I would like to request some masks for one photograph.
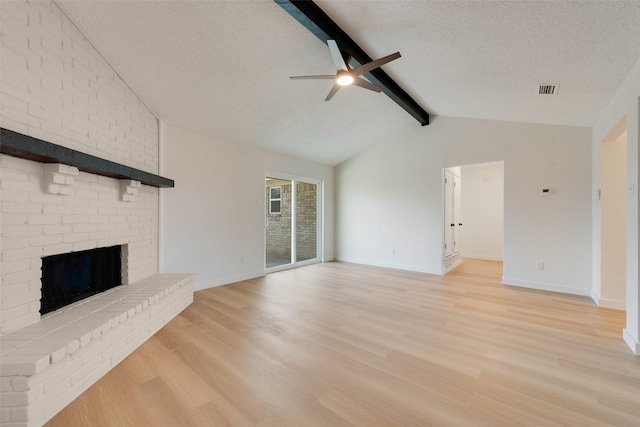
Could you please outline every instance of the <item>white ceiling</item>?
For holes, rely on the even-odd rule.
[[[336,72],[328,48],[271,0],[221,1],[57,1],[88,38],[152,110],[166,123],[209,134],[221,139],[258,146],[334,166],[373,144],[393,136],[395,130],[420,124],[386,96],[355,87],[343,88],[328,102],[323,101],[333,82],[317,80],[290,81],[290,75],[329,74]],[[382,67],[387,73],[432,115],[582,126],[591,126],[640,55],[640,1],[315,1],[374,59],[400,50],[403,57]],[[534,90],[537,84],[560,84],[557,96],[538,96]]]

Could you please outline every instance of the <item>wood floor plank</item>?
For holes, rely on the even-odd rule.
[[[632,354],[621,339],[626,313],[597,307],[589,298],[501,285],[502,263],[467,259],[446,277],[337,262],[311,265],[233,284],[196,292],[193,304],[49,422],[48,426],[261,426],[640,426],[640,358]]]

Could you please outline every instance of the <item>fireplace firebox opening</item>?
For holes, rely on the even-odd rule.
[[[122,246],[117,246],[108,247],[50,256],[42,258],[42,290],[40,315],[45,314],[93,295],[107,290],[122,284]]]

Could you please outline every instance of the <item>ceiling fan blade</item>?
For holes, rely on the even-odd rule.
[[[291,76],[290,79],[334,79],[337,77],[334,75],[311,75],[307,76]]]
[[[335,83],[331,90],[325,99],[325,101],[329,101],[341,87],[338,83]]]
[[[337,44],[334,40],[327,40],[327,43],[331,52],[337,71],[349,71],[349,70],[345,62],[343,57]]]
[[[355,77],[353,83],[354,85],[374,91],[378,93],[382,92],[382,89],[381,89],[375,85],[361,78],[357,77]]]
[[[400,53],[397,52],[392,54],[376,60],[370,62],[354,68],[351,71],[351,73],[357,76],[361,75],[385,64],[401,57]]]

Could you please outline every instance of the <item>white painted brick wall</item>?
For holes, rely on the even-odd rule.
[[[63,146],[153,173],[158,173],[158,121],[65,15],[54,2],[46,1],[19,1],[0,1],[0,126]],[[0,155],[0,219],[1,227],[0,264],[0,336],[39,321],[41,257],[119,244],[128,245],[123,253],[123,279],[126,284],[154,274],[158,271],[158,189],[142,185],[132,202],[120,202],[121,183],[115,179],[84,173],[73,177],[72,195],[48,194],[45,190],[48,178],[40,163]]]
[[[2,30],[0,95],[1,93],[0,125],[5,128],[156,174],[158,173],[158,120],[65,15],[55,3],[46,1],[0,1],[0,26]]]
[[[0,334],[21,328],[39,320],[40,298],[41,258],[50,255],[116,245],[128,245],[123,255],[125,260],[124,283],[136,281],[156,273],[158,269],[157,255],[158,241],[158,189],[143,185],[132,202],[120,201],[120,180],[80,172],[74,181],[75,196],[48,194],[42,190],[41,163],[2,155],[0,159],[0,186],[1,196],[0,216],[2,223],[1,271]]]
[[[32,326],[38,329],[51,324],[52,318],[40,319],[41,257],[104,246],[123,245],[123,283],[137,282],[157,273],[159,190],[142,185],[130,202],[122,202],[122,184],[119,180],[81,172],[62,183],[53,170],[35,162],[0,154],[0,334],[2,357],[0,361],[0,424],[10,426],[40,426],[97,380],[192,301],[192,283],[161,299],[159,295],[137,301],[123,313],[110,305],[100,318],[83,320],[81,334],[68,336],[59,330],[33,345],[23,347],[18,334]],[[63,146],[153,173],[158,173],[158,121],[54,3],[47,1],[0,1],[0,126]],[[51,185],[59,186],[69,195],[51,194],[44,190]],[[75,313],[52,313],[58,321],[66,316],[75,320]]]

